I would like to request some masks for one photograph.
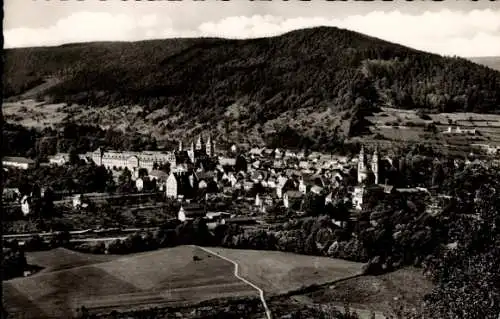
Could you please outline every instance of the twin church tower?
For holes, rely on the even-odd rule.
[[[370,169],[367,164],[367,159],[365,156],[364,147],[362,147],[359,155],[358,166],[358,183],[366,183],[369,181],[368,178],[373,173],[373,183],[378,185],[379,181],[379,160],[378,151],[377,147],[372,155]]]
[[[196,151],[196,152],[205,151],[206,156],[211,157],[215,156],[215,143],[212,139],[210,135],[209,135],[207,140],[205,144],[202,137],[203,136],[199,135],[197,141],[196,139],[196,143],[192,142],[191,143],[189,151],[193,153]],[[183,147],[183,143],[181,139],[179,142],[178,151],[180,152],[184,151]]]

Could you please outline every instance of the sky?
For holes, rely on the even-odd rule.
[[[348,29],[424,51],[450,56],[455,55],[463,57],[500,56],[500,1],[447,0],[438,2],[428,0],[424,1],[338,1],[316,0],[307,1],[293,0],[227,0],[185,0],[181,1],[151,0],[4,0],[4,39],[6,48],[57,45],[67,43],[97,41],[131,41],[180,37],[197,37],[201,36],[235,38],[249,38],[278,35],[292,30],[323,25]]]

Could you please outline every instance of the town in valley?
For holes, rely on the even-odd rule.
[[[181,319],[500,319],[500,45],[500,1],[376,1],[363,3],[356,1],[52,1],[6,0],[5,8],[2,88],[0,173],[2,248],[2,318],[49,319],[53,318],[106,319],[172,318]]]

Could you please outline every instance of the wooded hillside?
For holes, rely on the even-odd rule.
[[[473,63],[465,59],[445,57],[426,53],[335,27],[318,27],[295,31],[276,37],[245,40],[206,39],[171,39],[127,43],[113,42],[73,44],[56,47],[28,48],[6,50],[5,95],[11,99],[51,78],[51,85],[42,86],[36,94],[51,101],[73,103],[95,107],[141,105],[144,111],[137,115],[142,118],[161,109],[161,115],[157,115],[151,125],[156,125],[163,120],[167,131],[179,128],[181,124],[192,128],[198,123],[203,129],[219,124],[222,128],[237,120],[239,126],[231,129],[244,133],[250,131],[278,118],[285,123],[302,116],[299,112],[329,112],[350,120],[358,109],[385,106],[407,109],[419,108],[442,112],[462,112],[467,111],[493,113],[500,111],[500,72]],[[320,131],[340,124],[324,123],[315,127]]]

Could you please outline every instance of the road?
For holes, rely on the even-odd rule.
[[[147,231],[153,231],[158,230],[158,227],[151,227],[147,228],[132,228],[122,229],[118,228],[100,229],[92,229],[69,231],[70,236],[87,235],[92,236],[102,234],[109,232],[113,232],[126,234],[131,233]],[[45,237],[49,236],[53,236],[57,231],[52,232],[32,233],[11,234],[1,236],[4,239],[24,239],[29,238],[35,236]]]
[[[240,276],[239,273],[239,267],[238,263],[211,250],[204,247],[193,245],[193,246],[205,251],[213,255],[230,262],[235,266],[234,273],[235,277],[256,289],[259,293],[260,298],[262,303],[265,310],[266,316],[267,319],[272,319],[272,315],[270,310],[267,305],[264,295],[264,291],[260,288],[246,279]]]

